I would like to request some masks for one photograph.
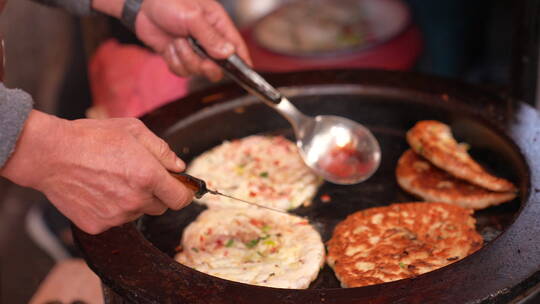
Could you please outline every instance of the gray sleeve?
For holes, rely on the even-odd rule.
[[[8,89],[0,82],[0,167],[1,169],[13,151],[15,147],[18,138],[21,132],[25,122],[32,108],[33,104],[31,96],[22,90],[16,89]]]
[[[79,15],[90,15],[96,12],[91,8],[91,0],[33,0],[36,2],[51,6],[61,7],[74,14]]]

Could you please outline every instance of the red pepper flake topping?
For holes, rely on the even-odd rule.
[[[310,223],[307,221],[303,221],[296,223],[296,225],[307,225]]]
[[[206,233],[207,235],[211,235],[212,233],[212,228],[208,228],[207,232]]]
[[[263,226],[263,223],[260,221],[252,218],[251,220],[250,218],[250,223],[255,226],[259,227]]]
[[[200,242],[204,242],[204,238],[205,240],[204,236],[201,235],[200,238]]]
[[[331,196],[327,194],[322,194],[320,198],[323,203],[327,203],[331,201]]]
[[[223,241],[221,239],[217,239],[216,242],[216,248],[224,247],[223,246]]]
[[[251,197],[255,197],[257,194],[255,192],[251,191],[249,193],[250,198]]]
[[[183,246],[179,245],[177,246],[176,246],[174,250],[176,251],[174,252],[181,252],[182,251],[182,247]]]

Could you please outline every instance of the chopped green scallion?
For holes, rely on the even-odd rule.
[[[258,238],[254,239],[246,243],[245,244],[247,248],[252,248],[256,246],[259,242],[261,239],[262,238]]]
[[[275,242],[272,240],[265,240],[264,243],[266,245],[272,246],[276,246],[277,245],[276,242]]]
[[[261,230],[265,233],[268,233],[269,229],[270,231],[270,226],[266,225],[265,224],[262,228],[261,226]]]

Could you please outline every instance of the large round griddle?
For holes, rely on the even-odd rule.
[[[366,182],[352,186],[339,186],[327,183],[322,186],[312,206],[299,208],[295,213],[311,217],[326,242],[336,223],[357,210],[416,199],[397,187],[394,175],[397,158],[408,148],[404,133],[419,120],[436,119],[450,124],[458,140],[468,142],[472,147],[471,154],[491,171],[514,182],[520,190],[519,198],[509,203],[476,212],[477,229],[488,242],[482,249],[462,260],[432,272],[414,278],[365,287],[343,289],[327,265],[307,290],[276,289],[243,284],[224,280],[201,273],[177,263],[172,259],[184,229],[204,208],[194,203],[180,211],[170,211],[159,217],[144,217],[137,222],[118,227],[96,236],[92,236],[74,228],[74,235],[88,263],[107,286],[127,301],[135,303],[423,303],[507,302],[540,280],[540,118],[538,113],[528,105],[509,101],[471,86],[443,79],[401,72],[351,70],[302,72],[269,76],[270,82],[281,88],[305,114],[332,114],[345,116],[361,122],[371,129],[380,141],[383,154],[381,166],[375,175]],[[231,83],[197,93],[163,107],[144,117],[143,121],[187,161],[225,140],[255,134],[282,134],[291,137],[288,123],[275,112]],[[322,194],[329,194],[333,201],[325,204],[319,199]]]

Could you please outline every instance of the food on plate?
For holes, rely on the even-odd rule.
[[[196,221],[192,222],[184,231],[181,244],[182,251],[177,254],[175,258],[178,262],[205,273],[226,279],[250,284],[273,287],[302,289],[307,287],[317,276],[320,269],[324,262],[325,250],[319,234],[305,219],[299,217],[261,209],[249,208],[229,208],[225,209],[208,209],[200,214]]]
[[[332,237],[327,244],[328,251],[327,261],[344,287],[357,287],[387,282],[416,276],[439,268],[461,259],[481,248],[483,239],[475,230],[475,219],[471,216],[472,210],[444,203],[416,202],[414,203],[399,203],[384,207],[370,208],[350,215],[336,226]]]
[[[456,178],[444,171],[434,166],[428,161],[409,149],[400,157],[396,170],[396,176],[398,184],[405,190],[427,201],[434,201],[452,204],[467,208],[480,209],[495,205],[512,200],[516,197],[516,192],[494,192],[472,184],[466,181]]]
[[[296,145],[282,136],[264,136],[254,135],[239,139],[225,142],[195,158],[188,167],[187,173],[206,181],[209,189],[216,190],[228,195],[270,207],[282,210],[292,209],[311,202],[322,180],[307,167],[298,152]],[[197,201],[211,208],[230,207],[254,208],[226,197],[207,194]]]
[[[275,51],[287,53],[306,54],[320,52],[336,51],[360,46],[370,42],[370,35],[367,31],[366,20],[361,5],[356,1],[297,1],[283,7],[279,10],[263,19],[255,26],[254,33],[256,38],[260,44]]]
[[[502,178],[497,177],[490,174],[486,171],[475,161],[471,158],[464,147],[458,144],[453,137],[449,126],[440,122],[431,120],[419,121],[414,127],[407,132],[407,140],[413,150],[428,160],[433,164],[443,170],[458,178],[463,179],[471,183],[492,191],[503,192],[515,192],[516,188],[512,183]]]

